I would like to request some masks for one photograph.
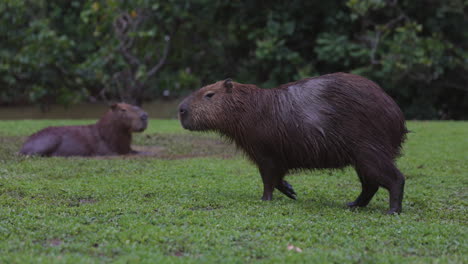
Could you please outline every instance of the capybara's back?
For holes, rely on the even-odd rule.
[[[290,135],[288,144],[284,144],[285,159],[296,168],[338,168],[349,165],[356,165],[362,158],[364,154],[384,156],[392,160],[399,155],[401,146],[405,138],[406,130],[404,117],[399,107],[378,85],[368,79],[355,75],[339,73],[312,78],[281,86],[280,89],[287,90],[288,99],[282,99],[278,103],[284,105],[281,109],[291,109],[281,113],[286,132],[282,130],[272,130],[277,133],[276,138],[280,138],[281,132]],[[320,154],[310,159],[311,149]],[[269,134],[273,132],[264,132]]]
[[[213,130],[233,140],[259,168],[264,185],[263,200],[271,200],[274,187],[292,198],[296,197],[291,185],[282,179],[290,170],[305,169],[340,168],[350,165],[355,168],[362,184],[362,194],[348,206],[366,206],[380,186],[390,190],[390,213],[400,212],[404,183],[404,177],[395,166],[394,159],[398,156],[407,131],[403,114],[394,101],[375,83],[365,78],[355,75],[343,73],[335,73],[314,78],[310,78],[286,84],[274,89],[261,89],[253,85],[240,84],[227,80],[203,87],[184,100],[179,107],[179,116],[183,127],[192,130]]]
[[[349,135],[358,140],[358,144],[354,150],[359,149],[366,149],[366,144],[372,148],[378,147],[381,152],[391,158],[394,158],[400,154],[401,145],[404,142],[407,131],[403,114],[397,104],[375,83],[365,78],[356,75],[346,74],[338,74],[332,79],[333,85],[324,92],[323,96],[329,103],[332,109],[334,109],[341,114],[336,116],[336,128],[344,129],[341,134],[348,134],[347,139],[350,139],[349,144],[355,141]],[[346,98],[346,100],[336,100],[336,98]]]

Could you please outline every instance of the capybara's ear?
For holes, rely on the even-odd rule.
[[[109,106],[111,110],[115,111],[117,109],[118,105],[117,103],[111,103],[113,104],[109,104],[111,105]]]
[[[232,83],[232,79],[231,78],[227,78],[224,82],[224,87],[226,88],[226,92],[229,93],[233,92],[232,91],[232,87],[233,87]]]

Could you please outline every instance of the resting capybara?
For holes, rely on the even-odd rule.
[[[148,121],[148,114],[139,107],[123,103],[116,104],[112,104],[107,112],[96,124],[79,126],[70,126],[48,127],[30,136],[24,144],[20,151],[21,154],[30,155],[53,156],[88,156],[111,155],[127,154],[132,152],[130,145],[132,138],[132,132],[141,132],[146,129]]]
[[[349,207],[363,207],[367,205],[380,186],[386,188],[390,194],[390,209],[388,213],[401,213],[405,178],[395,165],[395,158],[398,156],[407,131],[403,114],[395,102],[375,83],[367,79],[356,75],[344,73],[335,73],[289,83],[273,89],[261,89],[254,85],[233,82],[229,79],[206,86],[194,92],[179,105],[179,118],[184,129],[199,131],[215,131],[232,141],[258,166],[264,185],[263,200],[271,200],[274,187],[294,200],[296,194],[290,184],[282,179],[290,170],[340,168],[350,165],[354,167],[362,184],[362,192],[354,202],[348,203]]]

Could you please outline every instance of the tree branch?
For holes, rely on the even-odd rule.
[[[166,61],[170,49],[172,36],[173,36],[182,22],[180,19],[176,19],[176,20],[173,25],[171,32],[165,36],[166,45],[165,45],[163,53],[158,63],[152,68],[148,71],[147,76],[150,77],[152,76],[162,68]]]
[[[371,64],[375,65],[380,64],[380,61],[375,59],[376,55],[377,49],[379,45],[381,33],[381,31],[376,31],[375,39],[372,41],[371,39],[371,55],[370,53]]]
[[[123,56],[126,61],[129,65],[137,66],[141,65],[141,61],[137,57],[132,54],[131,49],[133,48],[135,37],[129,37],[128,33],[134,32],[143,19],[143,16],[137,16],[137,19],[133,19],[127,12],[123,12],[114,22],[113,25],[116,36],[120,43],[118,49]]]
[[[165,63],[166,60],[170,49],[171,41],[171,37],[169,36],[165,36],[166,44],[162,55],[158,63],[149,71],[148,70],[147,76],[150,77],[160,70]]]
[[[372,65],[376,65],[380,64],[380,61],[376,59],[376,53],[379,46],[382,35],[384,32],[384,30],[390,29],[396,25],[396,24],[402,20],[407,20],[409,19],[397,5],[398,0],[394,0],[388,2],[389,5],[397,7],[400,14],[399,16],[389,21],[382,26],[376,23],[371,20],[369,20],[372,25],[374,26],[375,30],[375,37],[370,39],[368,38],[363,38],[370,42],[371,51],[370,52],[370,62]]]

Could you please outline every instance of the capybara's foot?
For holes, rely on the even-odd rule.
[[[364,204],[357,201],[355,201],[347,203],[347,205],[349,208],[364,207],[368,204]]]
[[[290,184],[286,181],[282,181],[281,183],[276,186],[276,190],[277,189],[288,197],[294,200],[296,200],[296,193]]]
[[[266,201],[271,201],[272,199],[272,195],[270,194],[264,194],[261,199],[261,200]]]
[[[396,214],[400,214],[402,210],[401,206],[400,208],[389,208],[391,209],[387,211],[386,214],[392,215]]]

